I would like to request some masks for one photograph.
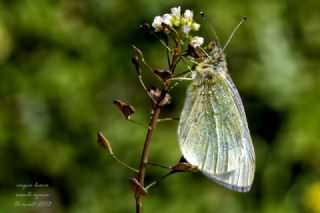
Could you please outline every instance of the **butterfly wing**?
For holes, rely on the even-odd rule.
[[[253,180],[255,165],[255,158],[254,151],[242,103],[239,94],[232,81],[226,74],[217,74],[214,81],[212,81],[198,85],[193,83],[188,87],[186,101],[180,119],[178,130],[180,148],[183,155],[189,163],[195,165],[207,176],[220,184],[237,191],[249,191]]]

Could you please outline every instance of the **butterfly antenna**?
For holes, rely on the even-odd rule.
[[[214,30],[212,26],[208,20],[207,19],[204,13],[202,12],[200,12],[200,14],[202,18],[208,25],[214,36],[217,41],[218,46],[220,46],[220,42],[218,36]]]
[[[229,37],[229,38],[224,46],[222,50],[223,53],[226,47],[227,47],[231,40],[233,36],[240,26],[245,22],[247,18],[245,17],[244,16],[235,28]]]
[[[207,57],[207,59],[208,57],[210,61],[214,62],[214,61],[210,55],[201,47],[199,47],[202,51]]]

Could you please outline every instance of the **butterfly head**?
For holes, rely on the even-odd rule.
[[[206,53],[206,57],[196,65],[193,71],[193,78],[196,84],[201,84],[205,82],[214,82],[217,75],[221,74],[225,74],[227,71],[225,56],[220,47],[214,46],[210,52]]]

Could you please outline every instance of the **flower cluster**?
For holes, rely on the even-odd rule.
[[[181,15],[181,10],[180,6],[171,9],[171,13],[169,14],[165,14],[162,16],[156,16],[153,21],[152,26],[153,27],[155,32],[164,32],[168,34],[172,32],[175,32],[179,37],[183,39],[186,38],[190,40],[190,44],[194,47],[198,47],[202,45],[204,40],[202,37],[194,36],[194,37],[189,34],[193,31],[198,31],[200,27],[200,24],[196,23],[193,19],[193,11],[189,10],[184,10],[186,11],[182,14]]]

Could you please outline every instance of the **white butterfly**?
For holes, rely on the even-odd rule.
[[[178,129],[178,133],[180,148],[185,159],[190,163],[197,166],[199,170],[211,179],[222,185],[239,192],[246,192],[250,190],[254,178],[255,166],[255,154],[247,123],[246,117],[240,96],[235,86],[228,73],[224,54],[222,49],[215,47],[211,53],[207,55],[206,59],[196,65],[192,72],[193,81],[188,88],[186,99],[182,112]]]

